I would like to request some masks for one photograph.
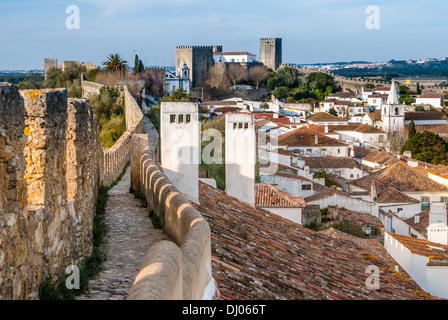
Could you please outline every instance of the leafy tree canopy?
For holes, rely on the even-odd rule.
[[[417,132],[412,138],[408,140],[402,148],[401,153],[405,151],[411,151],[414,159],[430,163],[435,165],[440,164],[444,165],[448,165],[448,143],[443,140],[439,135],[426,131],[422,133]]]

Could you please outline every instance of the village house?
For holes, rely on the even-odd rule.
[[[277,187],[267,183],[255,184],[255,206],[266,210],[278,215],[295,223],[302,224],[302,210],[306,205],[303,196],[295,196],[279,189]]]
[[[415,105],[428,105],[432,108],[440,108],[442,107],[443,99],[443,95],[440,93],[436,93],[428,92],[416,97],[416,100]]]
[[[348,150],[349,146],[342,142],[325,136],[305,127],[303,127],[284,134],[278,137],[278,148],[281,148],[301,156],[322,156],[329,155],[337,157],[347,157],[349,154]]]
[[[411,166],[401,161],[400,161],[385,168],[362,178],[352,181],[350,184],[351,191],[369,191],[370,195],[363,197],[365,200],[378,203],[379,207],[386,212],[391,211],[396,213],[405,218],[411,217],[430,207],[431,202],[438,201],[448,197],[448,187],[438,183],[430,179],[415,168],[413,163],[410,162]]]
[[[393,226],[391,226],[392,231],[384,233],[384,247],[397,263],[427,292],[435,296],[446,299],[448,298],[448,237],[447,214],[446,204],[442,202],[433,202],[429,211],[426,230],[427,239],[422,239],[415,236],[410,236],[394,233]],[[416,218],[415,224],[419,223]]]

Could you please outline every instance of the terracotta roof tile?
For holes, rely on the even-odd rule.
[[[343,119],[328,113],[324,112],[320,112],[315,114],[314,114],[305,119],[307,120],[305,121],[312,122],[323,122],[343,121],[347,121],[347,119]]]
[[[272,185],[264,183],[260,183],[255,185],[255,206],[259,207],[272,208],[298,208],[305,207],[306,205],[303,197],[299,196],[295,196],[287,193]]]
[[[346,144],[338,140],[330,138],[323,134],[320,134],[308,128],[303,127],[298,129],[297,129],[279,136],[278,141],[279,145],[285,145],[289,147],[314,146],[316,146],[315,140],[316,134],[318,138],[318,146],[347,146]]]
[[[356,239],[344,239],[316,232],[266,211],[249,206],[204,183],[200,183],[200,205],[194,204],[209,224],[211,232],[212,268],[213,276],[217,283],[221,299],[237,300],[328,299],[359,299],[425,299],[432,298],[427,294],[404,272],[398,273],[394,270],[395,264],[389,259],[383,259],[384,251],[377,253],[373,250],[381,250],[379,246],[359,243]],[[386,284],[378,290],[371,291],[366,288],[367,266],[376,265],[381,271],[381,281]]]

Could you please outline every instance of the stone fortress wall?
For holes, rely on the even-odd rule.
[[[132,186],[135,190],[139,190],[145,194],[149,210],[153,210],[161,219],[164,231],[174,242],[160,242],[152,246],[148,252],[128,297],[129,300],[209,300],[215,298],[217,293],[211,269],[211,237],[209,224],[191,204],[185,195],[180,193],[167,178],[157,164],[153,146],[148,147],[148,137],[144,138],[134,135],[133,150],[131,161],[131,166],[134,177],[138,175],[140,179],[132,179]]]
[[[374,87],[381,86],[391,86],[391,81],[369,79],[357,78],[349,78],[337,75],[333,73],[326,70],[320,70],[317,72],[323,72],[335,78],[336,85],[340,85],[343,91],[349,89],[353,91],[357,91],[362,92],[362,89],[366,83],[374,84]],[[437,82],[423,81],[419,84],[424,86],[425,92],[431,92],[442,93],[448,90],[447,89],[438,85],[437,86]],[[303,74],[307,75],[310,73],[318,71],[316,70],[312,70],[301,67],[296,65],[288,64],[281,64],[279,68],[286,67],[290,67],[294,68],[298,70]],[[417,82],[415,81],[410,84],[403,83],[399,83],[400,85],[404,85],[408,86],[411,90],[416,91]]]
[[[91,251],[93,244],[92,228],[98,192],[101,185],[106,185],[116,179],[130,158],[132,141],[142,135],[144,118],[137,103],[125,87],[124,94],[128,130],[112,148],[104,152],[100,144],[98,122],[87,99],[67,99],[66,89],[29,90],[19,91],[15,85],[0,84],[0,222],[2,229],[0,235],[0,300],[29,300],[38,299],[39,285],[49,276],[56,280],[72,265],[78,265]],[[204,299],[215,293],[211,269],[211,238],[208,224],[183,196],[174,188],[155,163],[153,154],[146,150],[151,140],[144,134],[146,141],[136,154],[141,172],[137,175],[151,208],[162,218],[165,231],[175,242],[161,242],[150,248],[142,270],[135,284],[135,288],[144,288],[132,297],[148,299],[157,295],[177,299]],[[149,271],[146,266],[163,259],[161,272]],[[164,277],[176,274],[173,280]]]
[[[82,259],[90,254],[93,243],[92,227],[98,192],[101,185],[109,185],[119,176],[130,157],[130,141],[133,134],[143,132],[143,116],[136,102],[126,89],[124,93],[126,106],[127,130],[111,149],[104,152],[101,147],[98,122],[87,99],[68,99],[66,89],[27,90],[19,91],[16,86],[0,83],[0,224],[2,228],[0,235],[0,299],[6,300],[37,299],[40,284],[48,275],[55,279],[62,275],[67,267],[79,264]]]
[[[92,247],[92,227],[97,195],[101,181],[101,174],[103,161],[99,139],[99,131],[97,122],[87,101],[83,99],[67,99],[66,89],[46,90],[30,90],[18,91],[17,87],[1,83],[0,88],[1,129],[0,158],[1,195],[0,202],[0,222],[2,226],[0,237],[0,299],[36,299],[40,283],[48,276],[56,278],[63,274],[68,266],[79,263],[82,258],[90,254]]]

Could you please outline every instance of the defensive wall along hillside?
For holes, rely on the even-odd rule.
[[[190,300],[211,299],[216,294],[211,269],[211,244],[210,227],[197,210],[192,206],[187,198],[175,188],[159,167],[156,152],[158,140],[145,134],[139,129],[131,137],[130,149],[131,165],[131,185],[134,190],[142,192],[146,197],[148,204],[148,210],[153,211],[161,220],[164,231],[174,242],[164,241],[156,244],[149,249],[136,280],[128,297],[129,300],[185,299]],[[125,96],[126,122],[136,118],[140,129],[140,119],[143,115],[140,109],[131,95],[127,92]],[[98,94],[102,86],[94,83],[83,81],[83,91],[92,94]],[[84,90],[86,84],[90,89]]]
[[[143,133],[144,118],[136,102],[126,89],[124,90],[127,130],[111,149],[105,151],[101,148],[98,122],[87,99],[67,99],[66,89],[27,90],[19,91],[15,85],[0,83],[0,300],[37,299],[40,285],[48,276],[55,280],[64,273],[67,267],[79,264],[91,251],[93,244],[92,228],[98,192],[101,185],[108,185],[118,177],[130,159],[131,143]],[[155,167],[142,171],[141,183],[154,211],[163,219],[165,232],[178,244],[162,242],[150,249],[146,265],[152,266],[152,261],[160,258],[171,263],[164,263],[161,268],[149,272],[144,267],[135,285],[145,284],[144,294],[133,297],[149,299],[152,292],[172,292],[162,297],[201,299],[211,278],[210,232],[208,225],[180,194],[175,191]],[[164,275],[174,269],[178,277],[178,285],[174,286]],[[146,169],[152,163],[140,154],[142,163]],[[149,180],[157,175],[147,176],[151,170],[157,171],[158,181]]]
[[[117,178],[130,158],[130,141],[133,133],[143,133],[143,118],[137,104],[130,94],[125,90],[125,98],[127,107],[128,129],[112,148],[104,152],[101,147],[98,122],[87,99],[67,99],[66,89],[27,90],[19,91],[15,85],[0,84],[0,222],[1,226],[0,241],[0,299],[37,299],[40,285],[47,276],[55,279],[63,274],[68,266],[79,264],[82,259],[90,254],[93,243],[92,227],[98,192],[101,185],[108,185]]]

